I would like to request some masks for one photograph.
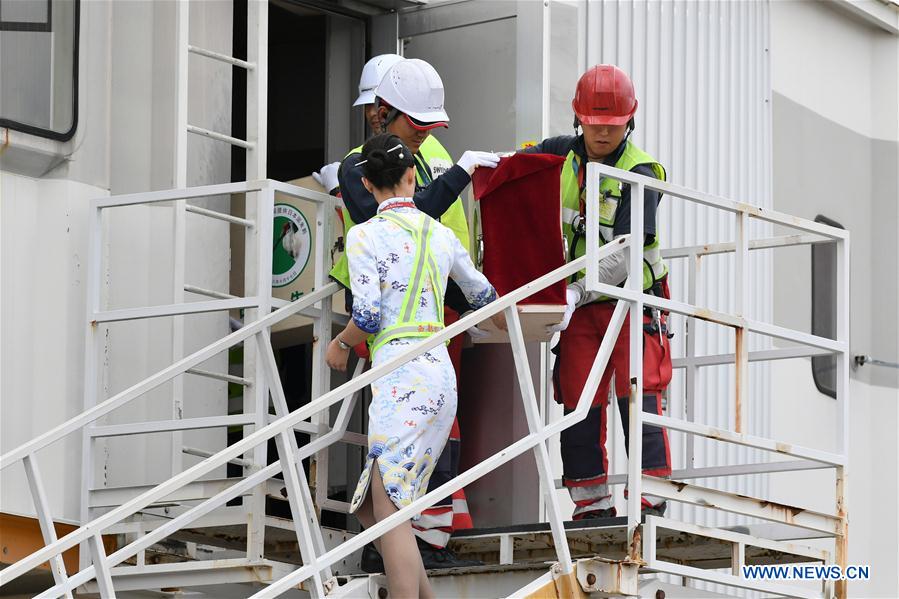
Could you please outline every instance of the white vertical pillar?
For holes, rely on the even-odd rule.
[[[188,47],[189,43],[189,0],[178,0],[176,11],[176,33],[177,39],[175,59],[175,105],[176,122],[173,173],[173,187],[180,189],[187,188],[187,138],[189,67]],[[172,304],[178,304],[184,301],[186,234],[186,200],[177,200],[172,203],[173,217]],[[171,321],[172,347],[171,363],[183,358],[184,344],[184,316],[174,316]],[[175,431],[170,434],[170,476],[176,476],[182,469],[183,432]],[[174,420],[183,418],[183,377],[177,377],[171,382],[172,399],[170,417]]]
[[[255,64],[255,68],[247,70],[247,108],[246,131],[247,140],[254,145],[246,153],[246,176],[248,181],[263,179],[267,176],[267,93],[268,61],[268,0],[249,0],[247,20],[247,61]]]
[[[842,534],[836,537],[835,562],[845,570],[848,563],[848,486],[849,440],[850,425],[849,421],[850,363],[850,279],[849,275],[850,259],[850,241],[847,233],[846,239],[836,241],[836,340],[843,345],[842,350],[836,354],[836,372],[837,432],[837,450],[844,458],[844,465],[836,468],[836,514],[843,518]],[[835,595],[840,599],[845,599],[848,595],[847,582],[844,580],[835,582]]]
[[[332,337],[332,296],[327,296],[316,306],[320,309],[319,316],[313,321],[312,372],[311,400],[313,401],[330,390],[330,381],[331,373],[325,362],[325,356],[328,345]],[[315,288],[320,288],[328,283],[330,251],[333,242],[332,235],[332,222],[334,206],[332,202],[319,204],[316,216],[315,241],[315,265],[314,282]],[[315,505],[321,507],[328,498],[329,482],[329,451],[327,447],[315,454],[311,464],[311,473],[315,488]],[[313,416],[312,422],[318,424],[324,428],[330,428],[330,407]]]
[[[95,314],[100,311],[100,289],[101,282],[103,230],[101,210],[96,206],[96,201],[92,201],[88,214],[89,221],[87,267],[85,287],[87,291],[85,321],[85,339],[83,409],[85,412],[97,404],[99,381],[99,356],[106,326],[94,322]],[[95,440],[92,434],[93,422],[82,428],[81,433],[82,448],[80,508],[80,524],[85,524],[91,520],[90,507],[90,491],[95,482],[94,470],[95,464],[94,446]],[[79,568],[83,569],[90,564],[90,552],[86,543],[82,543],[79,552]]]
[[[634,547],[634,537],[641,520],[643,401],[643,302],[642,298],[643,286],[643,246],[644,210],[643,205],[644,187],[642,183],[631,184],[631,241],[628,252],[629,275],[626,287],[640,295],[638,300],[631,303],[630,310],[629,333],[630,337],[629,360],[630,371],[628,484],[629,494],[627,502],[628,530],[629,547]]]
[[[685,369],[685,419],[692,422],[695,418],[696,381],[698,373],[698,369],[692,361],[696,354],[697,321],[691,317],[685,317],[685,351],[688,363]],[[688,257],[688,304],[696,306],[698,279],[701,272],[701,257],[692,252]],[[694,467],[694,460],[696,439],[695,435],[685,435],[686,453],[685,468],[689,469]]]
[[[247,0],[247,60],[256,67],[247,71],[247,104],[246,139],[254,145],[246,151],[246,178],[250,181],[266,178],[267,142],[267,94],[268,0]],[[255,221],[256,227],[246,229],[245,284],[245,295],[258,297],[258,309],[245,311],[245,323],[263,317],[270,312],[271,298],[271,284],[273,192],[267,188],[256,193],[254,198],[246,197],[247,218]],[[268,386],[255,347],[249,342],[244,344],[244,377],[251,376],[256,384],[249,390],[244,389],[244,413],[255,413],[255,424],[244,429],[245,435],[266,425],[268,410]],[[261,485],[253,489],[252,495],[243,499],[247,513],[247,557],[252,559],[262,558],[264,545],[265,487]],[[244,456],[259,467],[267,466],[267,448],[265,442],[253,449],[252,454]]]
[[[247,200],[247,218],[254,221],[255,225],[246,229],[245,292],[248,297],[255,297],[258,308],[245,310],[245,324],[269,315],[271,306],[271,289],[273,205],[274,191],[266,186]],[[244,376],[253,378],[254,386],[244,389],[244,414],[254,414],[254,424],[244,428],[245,435],[266,426],[268,420],[268,386],[264,365],[259,358],[257,346],[247,341],[244,345]],[[243,499],[248,521],[247,554],[250,559],[259,559],[263,556],[265,508],[265,485],[254,488],[252,495]],[[261,443],[252,450],[251,454],[243,456],[259,468],[267,466],[267,443]]]
[[[743,212],[737,212],[736,218],[735,271],[735,313],[739,316],[748,318],[749,268],[749,251],[748,246],[749,238],[748,215]],[[749,378],[748,359],[748,331],[738,326],[735,330],[735,417],[734,430],[739,433],[747,432],[746,416],[748,413],[748,382]]]

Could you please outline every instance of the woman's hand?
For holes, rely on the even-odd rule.
[[[491,320],[496,328],[502,331],[508,331],[508,326],[505,314],[505,310],[504,310],[491,317]],[[520,315],[523,311],[523,306],[517,306],[517,311]]]
[[[502,311],[491,317],[492,322],[496,328],[502,331],[507,331],[508,327],[505,315],[505,311]]]
[[[336,336],[329,344],[325,355],[326,364],[332,369],[344,372],[346,371],[349,354],[349,349],[346,350],[342,349],[338,343]]]

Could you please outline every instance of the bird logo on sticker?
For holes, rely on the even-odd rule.
[[[311,230],[305,217],[298,208],[290,204],[279,204],[274,207],[272,282],[272,287],[284,287],[293,282],[305,269],[310,258],[312,242]]]

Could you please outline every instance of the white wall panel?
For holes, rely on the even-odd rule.
[[[2,398],[0,409],[2,448],[4,453],[82,412],[87,221],[89,200],[106,195],[172,187],[175,106],[172,75],[174,3],[126,2],[82,2],[80,77],[82,83],[79,128],[65,161],[41,178],[33,179],[2,172],[3,295]],[[169,207],[114,209],[106,218],[102,292],[105,307],[144,306],[172,301],[172,213]],[[171,363],[171,318],[112,324],[104,342],[102,400]],[[171,452],[169,434],[97,442],[96,486],[160,481],[170,475]],[[189,284],[228,291],[228,224],[188,214],[186,270]],[[231,68],[193,55],[191,62],[191,117],[195,124],[230,133],[231,101]],[[80,435],[74,434],[38,455],[54,517],[77,521],[80,484]],[[191,2],[191,42],[223,52],[231,52],[231,1]],[[189,140],[189,185],[230,181],[230,147],[210,140]],[[185,417],[226,413],[226,385],[218,381],[185,377]],[[101,424],[170,418],[171,390],[166,386],[107,417]],[[2,511],[27,515],[34,512],[20,465],[5,469],[0,479]],[[229,332],[227,313],[187,317],[185,327],[186,351],[192,351]],[[212,450],[225,447],[225,429],[185,432],[185,444]],[[208,198],[195,202],[207,208],[228,209],[229,198]],[[204,366],[212,371],[227,372],[227,357],[220,354]],[[186,466],[197,460],[188,456]]]

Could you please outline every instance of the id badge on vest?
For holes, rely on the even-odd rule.
[[[600,196],[599,207],[599,216],[600,224],[606,226],[613,226],[615,221],[615,217],[618,205],[618,200],[616,197],[609,194],[603,194]]]
[[[599,224],[603,227],[613,227],[618,205],[618,198],[612,195],[608,192],[601,192],[598,203],[599,207]],[[582,193],[581,211],[582,215],[585,211],[583,203],[583,195]]]

